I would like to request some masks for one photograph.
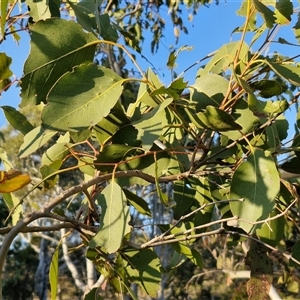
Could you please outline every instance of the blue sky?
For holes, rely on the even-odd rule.
[[[192,22],[187,21],[188,12],[183,13],[185,24],[189,31],[188,35],[181,33],[178,44],[174,45],[175,39],[171,22],[166,11],[165,16],[167,21],[165,35],[162,39],[158,52],[152,55],[150,49],[151,35],[145,37],[145,41],[143,47],[143,54],[155,67],[161,80],[167,85],[171,82],[171,74],[166,65],[169,53],[172,46],[176,48],[186,45],[195,47],[192,51],[184,51],[180,53],[177,62],[176,74],[178,74],[201,58],[214,51],[223,45],[239,38],[237,34],[231,35],[233,29],[243,24],[244,19],[236,15],[236,10],[241,6],[241,1],[227,1],[221,0],[218,6],[213,3],[208,7],[202,6]],[[21,77],[24,63],[29,51],[29,38],[28,33],[23,32],[18,46],[9,36],[0,46],[0,52],[5,52],[12,57],[13,61],[11,68],[17,78]],[[20,101],[18,87],[12,86],[8,91],[3,93],[0,99],[0,105],[9,105],[17,107]],[[282,54],[286,53],[290,56],[299,54],[300,48],[277,44],[273,44],[267,51],[272,52],[276,50]],[[292,26],[287,26],[278,33],[277,38],[281,36],[290,42],[296,43],[292,30]],[[192,85],[198,68],[198,65],[186,73],[183,78]],[[151,65],[137,54],[137,61],[143,70],[147,70]],[[2,112],[0,112],[0,126],[7,124]],[[293,20],[293,26],[296,20]]]

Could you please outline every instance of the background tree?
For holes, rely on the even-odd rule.
[[[178,299],[218,296],[223,299],[248,295],[248,299],[278,299],[278,293],[296,298],[298,294],[299,242],[298,218],[299,184],[299,113],[287,120],[286,113],[298,107],[300,76],[297,58],[277,53],[266,55],[264,49],[275,41],[292,47],[290,41],[275,35],[280,26],[288,26],[295,17],[294,34],[298,39],[299,23],[296,9],[291,1],[243,1],[238,14],[245,17],[245,23],[235,30],[238,40],[225,45],[203,59],[193,84],[184,81],[184,73],[165,87],[153,69],[143,72],[124,44],[141,53],[142,31],[150,28],[153,34],[152,51],[157,49],[165,25],[159,11],[166,4],[175,27],[174,36],[178,39],[178,29],[186,31],[180,15],[182,6],[193,10],[209,1],[186,2],[185,6],[176,1],[137,2],[133,5],[119,1],[93,3],[86,1],[76,3],[53,0],[37,2],[25,1],[30,10],[17,16],[13,15],[16,2],[7,1],[1,2],[1,43],[10,34],[17,38],[17,29],[30,31],[31,47],[21,80],[21,112],[11,107],[2,107],[10,124],[24,136],[18,151],[20,159],[25,160],[23,165],[12,158],[13,148],[2,149],[1,157],[5,171],[0,171],[0,190],[9,212],[6,218],[12,222],[0,230],[4,236],[0,253],[1,286],[5,286],[11,268],[4,261],[16,236],[22,236],[21,243],[28,244],[40,254],[35,283],[42,279],[36,291],[40,299],[47,298],[48,283],[44,276],[49,269],[51,298],[55,299],[60,284],[58,280],[58,262],[67,266],[62,276],[71,277],[77,288],[73,295],[86,293],[85,299],[116,297]],[[1,82],[3,91],[15,82],[9,69],[11,58],[1,52]],[[170,53],[167,65],[173,71],[179,54],[189,48],[183,47]],[[97,270],[97,278],[89,262],[85,267],[76,261],[84,255]],[[221,282],[233,282],[229,288],[216,289],[216,278]],[[292,140],[286,141],[289,126],[295,128]],[[32,232],[40,233],[37,242],[29,237]],[[32,113],[37,106],[42,113]],[[242,282],[235,278],[249,278]],[[30,15],[27,25],[25,18]],[[134,71],[128,69],[130,63]]]

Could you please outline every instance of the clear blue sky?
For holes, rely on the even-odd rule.
[[[239,38],[237,34],[231,36],[232,30],[243,24],[244,19],[236,15],[236,11],[240,6],[242,1],[227,1],[221,0],[218,6],[213,3],[208,7],[202,6],[192,22],[187,21],[187,12],[183,13],[185,24],[189,31],[188,35],[181,33],[178,44],[174,46],[175,40],[173,32],[173,27],[166,11],[165,13],[167,22],[166,26],[165,35],[162,40],[159,50],[156,54],[152,55],[150,49],[151,35],[145,37],[145,41],[143,47],[143,54],[155,67],[161,80],[167,85],[169,84],[171,79],[170,72],[166,65],[171,46],[178,48],[184,45],[194,46],[194,50],[181,52],[177,61],[178,66],[175,70],[178,74],[201,58],[214,51],[224,44]],[[22,33],[19,46],[10,37],[0,45],[0,52],[5,52],[13,58],[12,70],[17,77],[21,77],[24,63],[29,51],[29,38],[28,33]],[[3,93],[0,99],[0,105],[9,105],[17,107],[20,101],[18,87],[14,86],[7,91]],[[278,44],[274,44],[268,51],[270,52],[277,51],[284,54],[287,50],[289,56],[297,55],[300,51],[299,47],[286,46]],[[290,42],[296,43],[291,26],[282,29],[276,37],[283,37]],[[192,85],[198,68],[198,67],[195,67],[183,77]],[[145,70],[151,66],[148,62],[137,55],[137,60],[142,69]],[[6,125],[2,110],[0,111],[0,126]]]

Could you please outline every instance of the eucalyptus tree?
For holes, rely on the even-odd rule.
[[[54,251],[49,273],[52,300],[56,297],[58,282],[58,263],[65,236],[75,231],[79,233],[86,256],[93,263],[100,275],[96,286],[86,294],[85,299],[101,298],[101,290],[109,286],[121,297],[129,294],[134,300],[147,295],[156,298],[162,274],[179,269],[180,264],[189,260],[198,268],[190,282],[200,280],[208,273],[224,273],[231,280],[237,277],[249,277],[244,291],[250,299],[267,299],[283,291],[282,286],[295,296],[299,291],[290,289],[284,272],[273,272],[284,269],[290,272],[299,267],[298,203],[299,199],[299,131],[300,125],[298,107],[300,76],[297,56],[291,57],[286,53],[265,54],[265,48],[275,42],[291,47],[293,43],[276,34],[281,26],[292,26],[298,43],[300,23],[297,12],[291,1],[243,1],[237,14],[244,17],[244,23],[232,32],[238,36],[238,40],[224,45],[203,59],[194,83],[187,83],[183,74],[165,86],[151,68],[143,72],[128,47],[140,51],[139,25],[143,30],[149,26],[141,14],[159,10],[164,1],[136,2],[130,11],[121,9],[122,1],[96,2],[98,8],[87,1],[62,3],[54,0],[48,2],[47,15],[39,16],[38,3],[26,1],[30,8],[30,53],[25,63],[21,82],[21,108],[39,106],[41,110],[39,123],[34,125],[29,122],[26,115],[10,107],[2,107],[9,122],[25,136],[19,150],[19,157],[23,159],[43,149],[39,169],[42,179],[32,183],[29,174],[22,173],[9,164],[4,152],[1,157],[6,168],[1,174],[0,189],[14,222],[6,229],[0,253],[0,271],[4,266],[5,258],[15,237],[22,232],[68,229]],[[14,33],[11,0],[1,7],[2,42],[9,31]],[[115,50],[128,58],[139,74],[135,77],[123,76]],[[169,217],[154,223],[155,207],[150,205],[151,195],[154,191]],[[8,88],[11,81],[10,58],[2,52],[2,89]],[[169,1],[168,5],[175,28],[184,29],[179,20],[180,6],[178,1]],[[31,199],[39,188],[48,193],[53,190],[60,191],[42,204]],[[82,179],[80,183],[70,187],[61,186],[59,178],[79,173]],[[128,102],[123,101],[128,82],[138,88],[137,96]],[[167,66],[172,70],[180,53],[188,48],[183,47],[169,55]],[[168,244],[173,248],[172,256],[167,263],[159,253]],[[95,54],[101,51],[107,59],[109,68],[95,63]],[[62,9],[74,13],[77,22],[60,17]],[[135,187],[154,185],[148,195],[141,195]],[[33,228],[32,223],[45,219],[54,222]],[[145,217],[135,224],[133,216],[136,212]],[[80,209],[74,211],[74,198],[81,200]],[[161,299],[175,296],[172,290],[167,297],[162,289],[159,295]],[[287,142],[289,127],[294,129],[293,138]],[[158,12],[149,22],[161,22]],[[148,225],[155,226],[155,236],[151,235]],[[208,1],[187,2],[186,6],[203,3]],[[154,34],[153,51],[159,45]],[[29,189],[20,196],[20,190],[25,187]],[[285,117],[289,111],[295,112],[290,118]],[[31,211],[23,211],[25,202]],[[171,184],[173,193],[166,193]],[[52,146],[47,149],[46,144],[51,140]]]

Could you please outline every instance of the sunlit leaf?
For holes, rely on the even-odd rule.
[[[0,32],[2,36],[4,36],[4,32],[6,21],[7,12],[7,8],[8,0],[1,0],[1,15],[0,22],[1,20]]]
[[[51,91],[48,97],[49,104],[43,109],[42,116],[43,126],[48,129],[66,131],[79,131],[93,126],[100,122],[102,118],[108,115],[110,111],[118,101],[123,89],[123,81],[118,75],[109,69],[102,67],[98,67],[93,64],[76,67],[72,72],[63,75]]]
[[[31,34],[31,50],[29,56],[26,61],[24,67],[24,75],[21,84],[22,107],[31,104],[37,104],[47,101],[47,94],[59,78],[67,72],[72,70],[73,67],[86,62],[92,62],[94,58],[97,38],[92,34],[84,32],[81,26],[75,22],[57,18],[52,18],[44,21],[40,21],[33,25],[30,30]]]
[[[55,300],[56,298],[58,287],[58,263],[59,255],[60,243],[56,248],[54,254],[53,254],[49,270],[49,279],[51,295],[51,300]]]
[[[11,212],[13,210],[12,215],[11,213],[12,220],[12,224],[13,226],[17,224],[17,223],[20,219],[22,217],[23,209],[22,205],[19,205],[20,201],[13,193],[3,193],[2,196],[5,203]]]
[[[276,23],[283,25],[285,24],[289,24],[291,20],[291,17],[293,13],[293,5],[292,1],[288,0],[279,0],[277,1],[276,2],[275,11]]]
[[[39,126],[32,130],[24,136],[24,141],[20,148],[19,157],[23,158],[27,156],[35,151],[41,147],[51,139],[58,132],[54,131],[46,130],[43,127]]]
[[[16,170],[12,169],[6,172],[4,171],[0,171],[0,193],[8,193],[16,191],[27,185],[31,182],[29,175],[25,174],[23,174]]]
[[[140,213],[144,215],[146,215],[150,217],[152,216],[152,214],[147,202],[142,198],[137,195],[138,194],[133,193],[127,189],[123,189],[123,191],[125,194],[129,203]]]
[[[253,0],[253,2],[258,12],[260,12],[262,17],[263,17],[265,21],[268,28],[272,28],[275,22],[275,19],[273,11],[266,6],[261,2],[258,0]]]

